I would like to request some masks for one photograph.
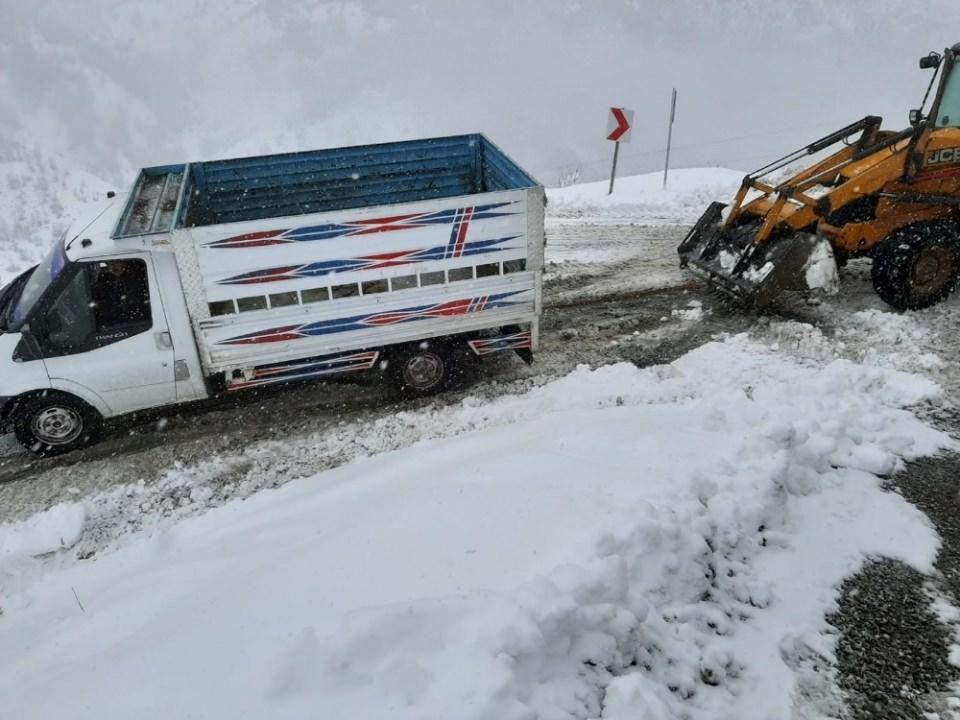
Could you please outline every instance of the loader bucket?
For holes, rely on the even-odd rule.
[[[678,247],[681,267],[688,268],[726,296],[748,305],[759,307],[768,304],[784,291],[802,291],[819,289],[835,293],[837,285],[836,267],[830,242],[816,235],[797,232],[777,237],[762,243],[755,239],[761,220],[749,221],[733,227],[726,227],[722,219],[723,203],[713,202]]]

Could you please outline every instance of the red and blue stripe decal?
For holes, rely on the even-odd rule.
[[[362,351],[339,355],[322,357],[258,367],[252,372],[252,378],[245,378],[238,380],[228,380],[227,389],[231,391],[272,384],[301,380],[329,375],[370,370],[379,358],[379,351]]]
[[[468,341],[468,345],[476,355],[482,356],[496,352],[508,350],[527,349],[532,348],[532,334],[530,330],[508,335],[489,338],[485,338]]]
[[[509,292],[455,300],[449,302],[418,306],[403,309],[295,325],[283,326],[246,334],[220,341],[217,345],[244,345],[294,341],[306,338],[429,319],[458,316],[524,304],[514,297],[529,290],[519,290]]]
[[[302,265],[278,267],[248,272],[219,280],[218,285],[237,285],[258,284],[316,277],[345,272],[373,270],[452,258],[469,257],[502,251],[515,248],[501,246],[519,237],[515,236],[464,243],[469,218],[454,225],[451,244],[423,249],[368,255],[355,258],[324,261]]]
[[[445,210],[429,213],[419,213],[287,229],[281,229],[242,234],[206,243],[204,247],[215,249],[244,249],[302,242],[325,240],[420,228],[432,225],[452,225],[449,247],[453,253],[459,245],[462,250],[470,221],[509,216],[517,213],[499,211],[519,201],[507,202]]]

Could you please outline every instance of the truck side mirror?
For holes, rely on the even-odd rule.
[[[932,52],[920,59],[919,64],[920,69],[929,69],[938,68],[941,58],[940,53]]]
[[[911,109],[909,112],[909,124],[915,127],[922,123],[923,119],[922,109]]]

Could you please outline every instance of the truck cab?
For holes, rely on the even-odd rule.
[[[83,445],[99,431],[103,418],[207,396],[192,337],[180,337],[179,352],[168,314],[180,311],[180,325],[190,327],[179,287],[172,255],[148,246],[143,238],[115,240],[110,235],[123,203],[123,197],[112,197],[90,220],[78,223],[54,244],[40,265],[17,278],[4,290],[0,312],[1,417],[24,445],[44,454]],[[164,279],[172,283],[168,292],[162,291]]]

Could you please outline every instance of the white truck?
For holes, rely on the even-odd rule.
[[[41,455],[64,453],[95,441],[107,418],[203,400],[219,394],[346,373],[379,372],[411,396],[442,390],[449,382],[455,352],[479,356],[512,349],[529,362],[538,342],[544,243],[544,189],[481,134],[365,146],[144,168],[128,194],[112,196],[92,220],[76,224],[52,249],[44,261],[0,291],[0,423],[26,447]]]

